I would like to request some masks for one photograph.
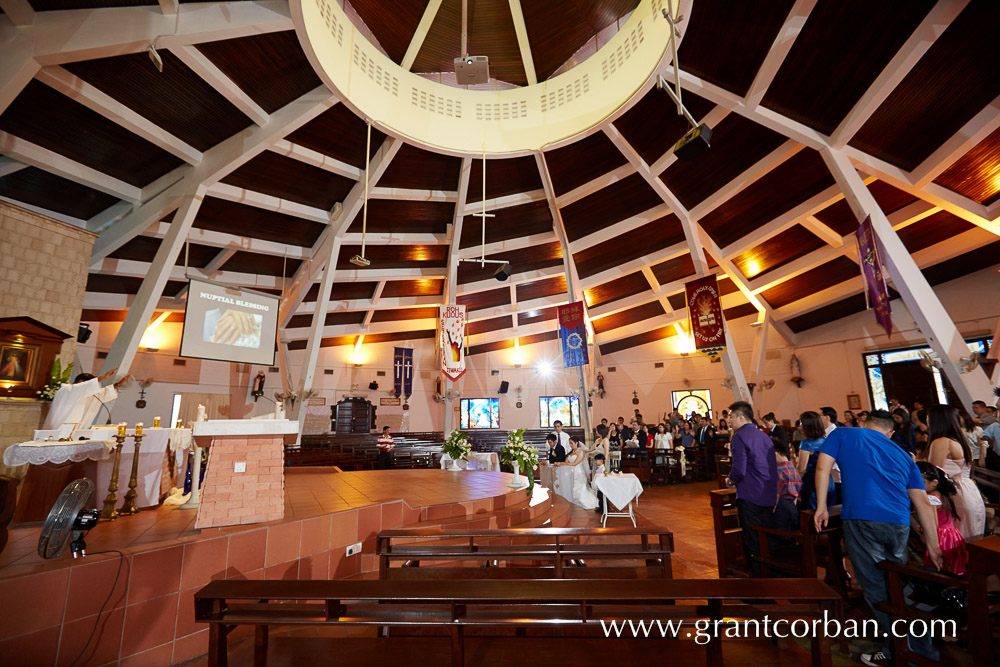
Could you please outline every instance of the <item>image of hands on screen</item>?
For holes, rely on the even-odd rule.
[[[202,339],[206,342],[253,348],[259,348],[261,343],[261,331],[263,319],[260,315],[229,308],[222,309],[216,308],[206,312],[204,329]]]

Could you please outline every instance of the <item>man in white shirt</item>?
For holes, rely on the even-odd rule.
[[[837,427],[837,412],[833,407],[828,406],[820,408],[820,419],[824,429],[824,437],[828,437]],[[832,477],[835,484],[841,484],[841,478],[839,465],[834,462],[832,470]]]
[[[571,450],[569,442],[569,434],[563,431],[563,425],[560,420],[556,420],[553,425],[557,439],[557,445],[561,445],[564,452],[568,454]]]
[[[73,429],[87,429],[92,426],[100,411],[105,407],[110,421],[110,405],[117,397],[116,389],[128,376],[117,383],[101,386],[117,369],[117,367],[98,377],[85,373],[78,374],[73,384],[63,384],[54,396],[48,416],[43,427],[44,430],[56,430],[67,424],[74,424]]]
[[[384,426],[381,435],[377,440],[378,456],[379,468],[387,470],[392,468],[393,459],[392,452],[394,445],[393,439],[391,435],[389,426]]]

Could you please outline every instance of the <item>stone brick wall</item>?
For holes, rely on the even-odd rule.
[[[3,250],[0,254],[0,317],[27,316],[72,335],[63,345],[61,356],[63,365],[73,360],[92,248],[96,235],[87,231],[20,208],[5,202],[0,202],[0,237],[3,241]],[[9,401],[0,399],[0,452],[13,443],[31,439],[33,430],[39,427],[42,405],[32,401]],[[25,468],[9,469],[0,464],[0,473],[23,476]],[[47,376],[50,369],[46,368],[39,371]]]
[[[229,436],[213,438],[195,528],[200,529],[212,527],[258,523],[282,519],[284,515],[284,437],[279,436]],[[246,462],[245,473],[234,473],[236,462]]]

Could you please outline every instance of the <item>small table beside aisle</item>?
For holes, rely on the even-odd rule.
[[[635,527],[636,523],[632,507],[633,500],[638,501],[638,497],[644,490],[638,477],[633,474],[612,473],[607,475],[597,475],[594,479],[594,488],[603,493],[605,500],[602,518],[602,526],[606,524],[608,517],[625,517],[630,519]],[[610,511],[610,505],[614,505],[620,512],[615,512]]]

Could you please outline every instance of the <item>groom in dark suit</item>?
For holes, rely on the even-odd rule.
[[[559,441],[559,436],[555,433],[551,433],[547,436],[548,456],[548,461],[550,465],[559,462],[565,462],[567,455],[567,453],[563,446]]]

